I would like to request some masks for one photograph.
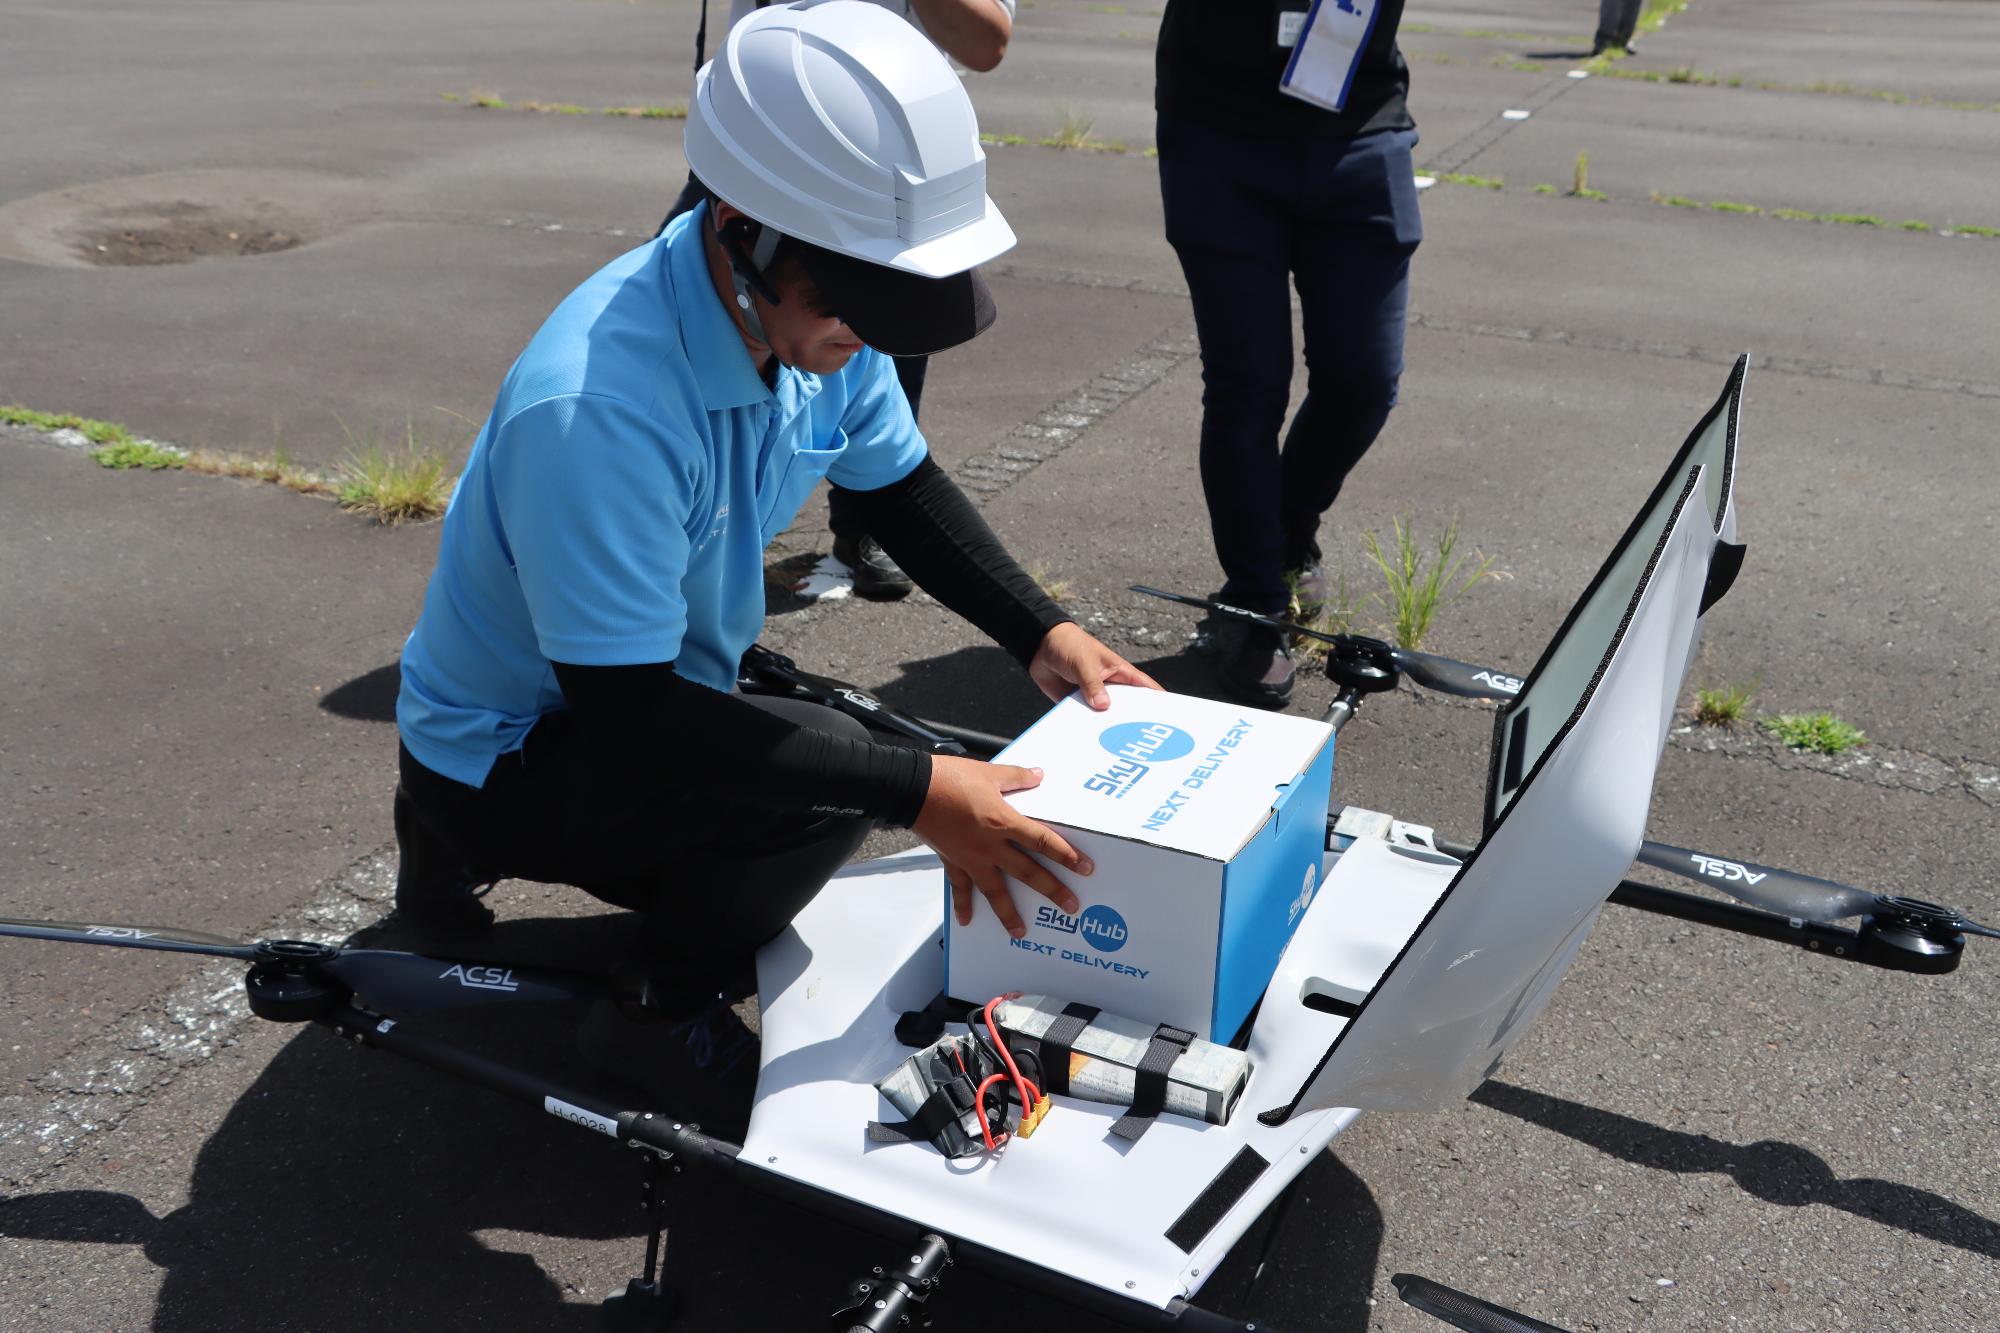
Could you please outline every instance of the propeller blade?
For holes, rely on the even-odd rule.
[[[1178,594],[1144,585],[1128,585],[1131,591],[1183,605],[1213,611],[1227,617],[1336,645],[1347,643],[1352,636],[1334,635],[1214,600]]]
[[[1708,885],[1749,904],[1785,917],[1827,923],[1868,912],[1878,904],[1881,896],[1871,891],[1756,863],[1737,861],[1649,841],[1642,845],[1638,858],[1644,864]]]
[[[72,923],[0,918],[0,936],[8,936],[224,957],[248,961],[256,955],[254,947],[203,933],[169,928],[97,923]]]
[[[344,949],[315,967],[337,979],[368,1007],[400,1017],[502,1003],[514,1005],[573,1002],[605,991],[606,979],[522,968],[502,962],[485,963],[384,950]]]
[[[2000,930],[1973,922],[1960,916],[1954,924],[1954,928],[1963,933],[1972,934],[1992,938],[2000,939]]]
[[[1437,692],[1477,699],[1510,700],[1518,695],[1524,682],[1514,676],[1434,654],[1390,645],[1363,636],[1331,634],[1213,600],[1178,594],[1144,585],[1129,585],[1130,591],[1192,607],[1205,609],[1236,619],[1327,643],[1337,648],[1370,649],[1387,653],[1398,669],[1418,684]]]
[[[1518,695],[1523,686],[1523,680],[1505,673],[1434,654],[1392,646],[1389,652],[1400,668],[1416,682],[1434,691],[1463,697],[1510,701]]]
[[[1559,1327],[1484,1301],[1417,1275],[1401,1273],[1392,1276],[1391,1281],[1404,1303],[1467,1333],[1566,1333]]]

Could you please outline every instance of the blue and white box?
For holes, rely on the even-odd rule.
[[[974,1002],[1015,991],[1063,997],[1142,1021],[1170,1023],[1216,1042],[1229,1042],[1258,1000],[1316,889],[1323,856],[1334,749],[1332,728],[1309,719],[1128,686],[1110,686],[1111,709],[1096,713],[1072,694],[1008,747],[997,762],[1044,769],[1041,785],[1006,798],[1022,813],[1051,826],[1096,864],[1092,876],[1078,876],[1050,866],[1083,903],[1074,917],[1019,882],[1008,883],[1027,933],[1011,940],[980,894],[969,926],[959,926],[947,907],[947,993]]]

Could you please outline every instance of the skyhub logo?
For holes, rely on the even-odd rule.
[[[1102,771],[1090,775],[1083,785],[1086,790],[1121,799],[1157,763],[1182,757],[1194,749],[1194,738],[1188,733],[1165,723],[1153,722],[1125,722],[1107,728],[1100,734],[1100,745],[1114,757],[1114,762]]]
[[[1086,908],[1080,915],[1072,917],[1051,906],[1044,905],[1037,910],[1036,925],[1040,928],[1078,936],[1101,953],[1114,953],[1124,946],[1129,937],[1128,927],[1121,914],[1107,905],[1099,904]]]

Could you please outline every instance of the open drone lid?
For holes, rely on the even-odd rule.
[[[1298,1111],[1323,1108],[1436,1109],[1454,1105],[1482,1081],[1545,1004],[1642,842],[1655,773],[1698,617],[1716,542],[1712,512],[1699,503],[1709,469],[1696,464],[1668,500],[1645,558],[1614,571],[1594,592],[1618,599],[1619,616],[1577,620],[1569,632],[1592,635],[1593,667],[1552,738],[1473,854],[1453,873],[1448,863],[1432,873],[1451,878],[1401,951],[1349,1013],[1302,1084],[1259,1112],[1266,1124],[1279,1124]],[[1308,915],[1268,991],[1252,1042],[1291,1040],[1317,1022],[1324,1033],[1335,1020],[1307,1013],[1295,973],[1315,944],[1308,932],[1338,919]],[[1392,891],[1390,866],[1382,866],[1379,884],[1358,882],[1356,892]],[[1339,892],[1331,876],[1320,905]]]
[[[1491,828],[1570,715],[1600,661],[1606,633],[1624,615],[1637,572],[1650,559],[1691,468],[1704,468],[1697,508],[1710,519],[1717,545],[1700,608],[1703,614],[1727,592],[1741,566],[1744,549],[1736,540],[1736,476],[1741,409],[1748,355],[1739,356],[1718,399],[1686,439],[1647,500],[1543,652],[1518,694],[1501,709],[1495,721],[1484,822]],[[1683,678],[1700,643],[1698,628],[1679,671]]]

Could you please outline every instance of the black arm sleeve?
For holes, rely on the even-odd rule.
[[[931,772],[930,756],[921,750],[879,744],[794,725],[739,698],[681,678],[670,663],[623,666],[582,666],[554,662],[556,676],[582,736],[619,778],[637,785],[656,781],[668,754],[703,755],[702,793],[775,811],[874,816],[891,825],[913,824],[926,798]]]
[[[991,637],[1025,666],[1051,628],[1072,620],[1012,558],[966,496],[928,455],[907,477],[877,490],[852,493],[862,509],[870,534],[919,586]]]

